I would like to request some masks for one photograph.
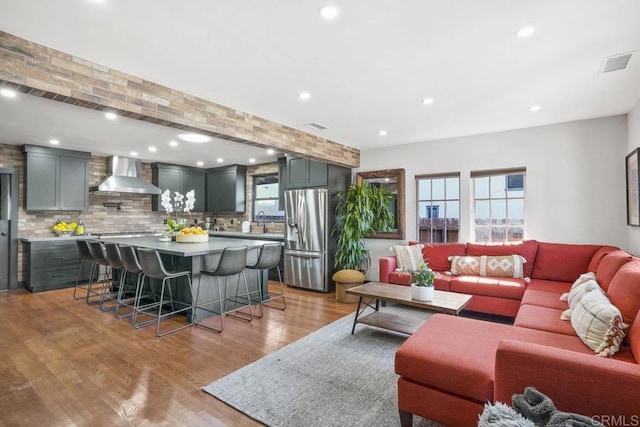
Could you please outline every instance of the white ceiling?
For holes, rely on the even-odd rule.
[[[324,22],[317,13],[325,0],[197,0],[181,1],[159,0],[0,0],[0,29],[88,60],[360,149],[380,147],[627,113],[640,97],[640,1],[636,0],[334,0],[341,13],[334,22]],[[603,58],[635,50],[627,69],[604,74],[600,73]],[[110,129],[102,131],[108,142],[102,145],[91,139],[91,152],[122,149],[116,145],[126,137]],[[515,30],[533,25],[537,32],[527,40],[514,37]],[[141,154],[151,142],[145,134],[125,146],[136,144]],[[314,121],[329,128],[318,133],[303,125]],[[303,90],[311,93],[311,99],[302,102],[296,95]],[[16,132],[36,131],[38,120],[32,120],[32,125]],[[426,96],[436,100],[429,107],[420,103]],[[192,164],[196,160],[195,151],[185,153]],[[539,112],[528,111],[533,104],[542,106]],[[7,127],[6,120],[0,122],[0,131]],[[8,114],[4,101],[0,113]],[[380,137],[378,131],[387,130],[387,136]]]

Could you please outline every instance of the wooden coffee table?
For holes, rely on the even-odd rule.
[[[433,300],[428,303],[411,299],[411,290],[409,286],[395,285],[376,282],[369,282],[363,285],[347,289],[346,293],[359,296],[358,308],[356,312],[352,329],[352,334],[354,333],[356,324],[360,323],[411,335],[423,324],[423,320],[413,319],[396,314],[388,313],[380,310],[380,301],[392,302],[435,312],[453,315],[458,315],[470,302],[472,295],[435,290]],[[372,313],[362,315],[367,308],[374,309]],[[365,303],[364,298],[370,299]]]

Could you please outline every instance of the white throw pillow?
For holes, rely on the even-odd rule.
[[[419,266],[424,262],[422,252],[424,245],[420,244],[407,246],[394,245],[393,248],[397,261],[397,269],[402,270],[413,271],[418,270]]]
[[[594,272],[590,272],[580,275],[579,277],[572,285],[571,290],[583,283],[584,283],[590,280],[596,280],[596,276]],[[560,297],[561,302],[562,301],[567,302],[568,300],[569,293],[563,293]]]
[[[624,329],[628,326],[623,323],[620,311],[609,300],[606,295],[600,292],[586,292],[582,297],[574,309],[571,315],[571,323],[576,333],[585,344],[590,348],[595,351],[598,356],[605,357],[613,356],[618,350],[622,341],[625,336]]]

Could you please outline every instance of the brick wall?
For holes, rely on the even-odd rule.
[[[163,212],[152,212],[151,207],[151,196],[121,193],[90,193],[90,208],[84,211],[24,211],[24,166],[21,146],[10,145],[0,143],[0,167],[19,169],[19,206],[18,221],[19,237],[48,237],[55,236],[51,228],[59,217],[65,221],[76,220],[83,220],[87,233],[93,233],[119,231],[163,231],[165,227],[162,221],[168,216]],[[228,214],[194,213],[188,215],[189,223],[198,218],[198,222],[204,222],[204,218],[208,216],[216,220],[216,224],[228,231],[241,231],[241,222],[251,217],[251,195],[253,180],[253,175],[274,172],[278,170],[277,162],[268,164],[247,167],[247,208],[245,214]],[[107,169],[105,157],[92,156],[90,162],[89,185],[95,184],[105,177]],[[142,175],[145,180],[151,182],[151,166],[147,163],[142,163]],[[23,251],[20,243],[18,261],[18,280],[22,281]],[[269,224],[269,231],[276,233],[283,232],[283,224]],[[103,203],[121,203],[121,209],[105,207]],[[256,223],[252,222],[252,228],[256,230]]]
[[[359,167],[360,157],[359,150],[246,113],[173,89],[40,45],[4,32],[0,32],[0,86],[5,85],[11,86],[22,92],[88,108],[114,111],[123,116],[188,130],[264,148],[273,148],[278,151],[354,168]]]

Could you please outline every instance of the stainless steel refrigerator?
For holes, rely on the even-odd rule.
[[[305,189],[303,190],[289,190],[285,192],[285,223],[284,278],[286,283],[290,286],[325,292],[330,291],[330,284],[328,272],[331,268],[328,255],[330,230],[328,218],[328,189]]]

